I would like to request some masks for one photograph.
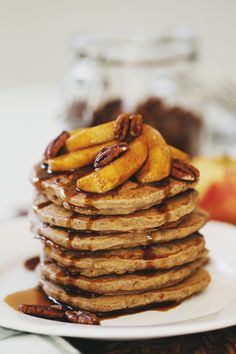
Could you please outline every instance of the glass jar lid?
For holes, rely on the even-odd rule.
[[[161,35],[154,32],[145,30],[129,31],[125,30],[121,31],[103,31],[81,34],[73,40],[76,56],[80,58],[88,58],[103,63],[115,65],[155,65],[168,65],[175,64],[179,61],[194,61],[197,57],[198,47],[196,38],[191,30],[187,28],[179,28]]]

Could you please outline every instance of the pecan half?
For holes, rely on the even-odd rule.
[[[62,310],[63,311],[64,310],[65,312],[65,307],[61,306],[63,305],[57,304],[53,304],[55,305],[51,305],[50,308],[53,309]]]
[[[141,114],[134,114],[130,115],[130,128],[129,133],[132,137],[136,137],[141,135],[143,130],[143,118]]]
[[[35,270],[35,269],[39,263],[40,261],[40,260],[39,256],[34,256],[36,257],[33,257],[25,261],[24,264],[25,268],[31,271]]]
[[[130,124],[130,118],[128,114],[126,113],[121,113],[117,118],[115,122],[114,131],[115,138],[121,141],[124,141],[127,137],[129,132]]]
[[[45,151],[44,156],[46,160],[57,156],[61,149],[64,147],[66,139],[71,135],[66,131],[63,131],[60,135],[55,138],[47,147]]]
[[[122,143],[116,144],[111,146],[107,148],[102,149],[97,156],[94,162],[94,167],[96,168],[104,166],[112,162],[113,161],[120,155],[128,149],[128,144],[124,142]]]
[[[70,322],[79,324],[98,325],[100,324],[98,317],[94,314],[86,311],[80,311],[82,310],[77,311],[69,310],[65,312],[66,317]]]
[[[174,159],[172,162],[171,170],[170,173],[170,177],[172,177],[176,179],[185,181],[190,182],[195,182],[199,176],[199,172],[195,167],[190,164],[184,163],[184,162],[180,160]]]
[[[25,314],[37,317],[48,319],[56,320],[61,319],[65,319],[65,311],[63,311],[63,310],[45,306],[37,305],[20,304],[19,306],[18,304],[18,309]]]
[[[123,113],[118,116],[118,117],[115,122],[114,132],[115,138],[121,141],[125,141],[129,134],[132,137],[136,137],[141,135],[142,134],[143,126],[143,118],[141,114],[131,114]]]

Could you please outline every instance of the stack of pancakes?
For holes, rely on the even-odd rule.
[[[203,237],[198,230],[206,223],[207,215],[196,207],[197,193],[194,189],[197,182],[186,182],[169,177],[157,183],[143,184],[131,179],[112,191],[102,194],[88,193],[76,190],[77,172],[49,174],[38,166],[35,170],[34,184],[37,191],[33,209],[32,228],[35,234],[43,241],[43,255],[41,260],[40,283],[45,293],[58,302],[93,312],[107,312],[135,308],[152,304],[173,301],[178,302],[203,289],[209,284],[210,277],[203,267],[207,260],[208,255]]]

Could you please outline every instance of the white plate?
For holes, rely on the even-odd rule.
[[[221,328],[236,324],[236,261],[235,257],[236,243],[236,227],[225,223],[211,222],[202,230],[207,242],[207,246],[210,250],[211,262],[208,269],[212,277],[212,281],[209,287],[203,292],[190,298],[168,312],[148,311],[138,314],[123,316],[115,319],[103,321],[101,326],[90,326],[73,324],[41,319],[29,316],[16,312],[4,302],[5,296],[13,292],[30,288],[37,285],[35,273],[26,271],[23,266],[23,262],[29,257],[39,253],[40,243],[31,236],[29,229],[29,223],[24,217],[0,225],[0,233],[2,249],[0,260],[0,325],[9,328],[29,332],[52,335],[102,339],[138,339],[162,337],[199,332]]]

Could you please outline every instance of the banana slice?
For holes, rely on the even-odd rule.
[[[175,147],[169,145],[171,155],[172,159],[177,159],[181,160],[185,162],[189,162],[190,160],[190,158],[188,154]]]
[[[92,163],[93,163],[98,153],[104,148],[106,148],[116,143],[116,141],[114,140],[107,143],[105,143],[91,147],[72,152],[50,159],[46,161],[50,170],[53,171],[65,171],[69,170],[83,167]]]
[[[109,164],[104,167],[97,170],[77,180],[77,187],[84,191],[90,192],[103,193],[109,191],[122,184],[138,171],[145,161],[148,154],[148,150],[145,136],[141,135],[133,140],[129,145],[128,149],[125,153]]]
[[[148,146],[148,159],[136,175],[137,180],[143,183],[157,182],[163,179],[169,175],[171,166],[171,155],[170,148],[165,141],[161,134],[155,129],[148,125],[144,125],[143,130],[143,134],[145,135]]]
[[[66,147],[68,152],[74,151],[85,148],[97,145],[108,142],[115,139],[114,134],[114,121],[110,122],[93,127],[85,129],[80,129],[77,131],[72,132],[71,136],[66,140]]]

